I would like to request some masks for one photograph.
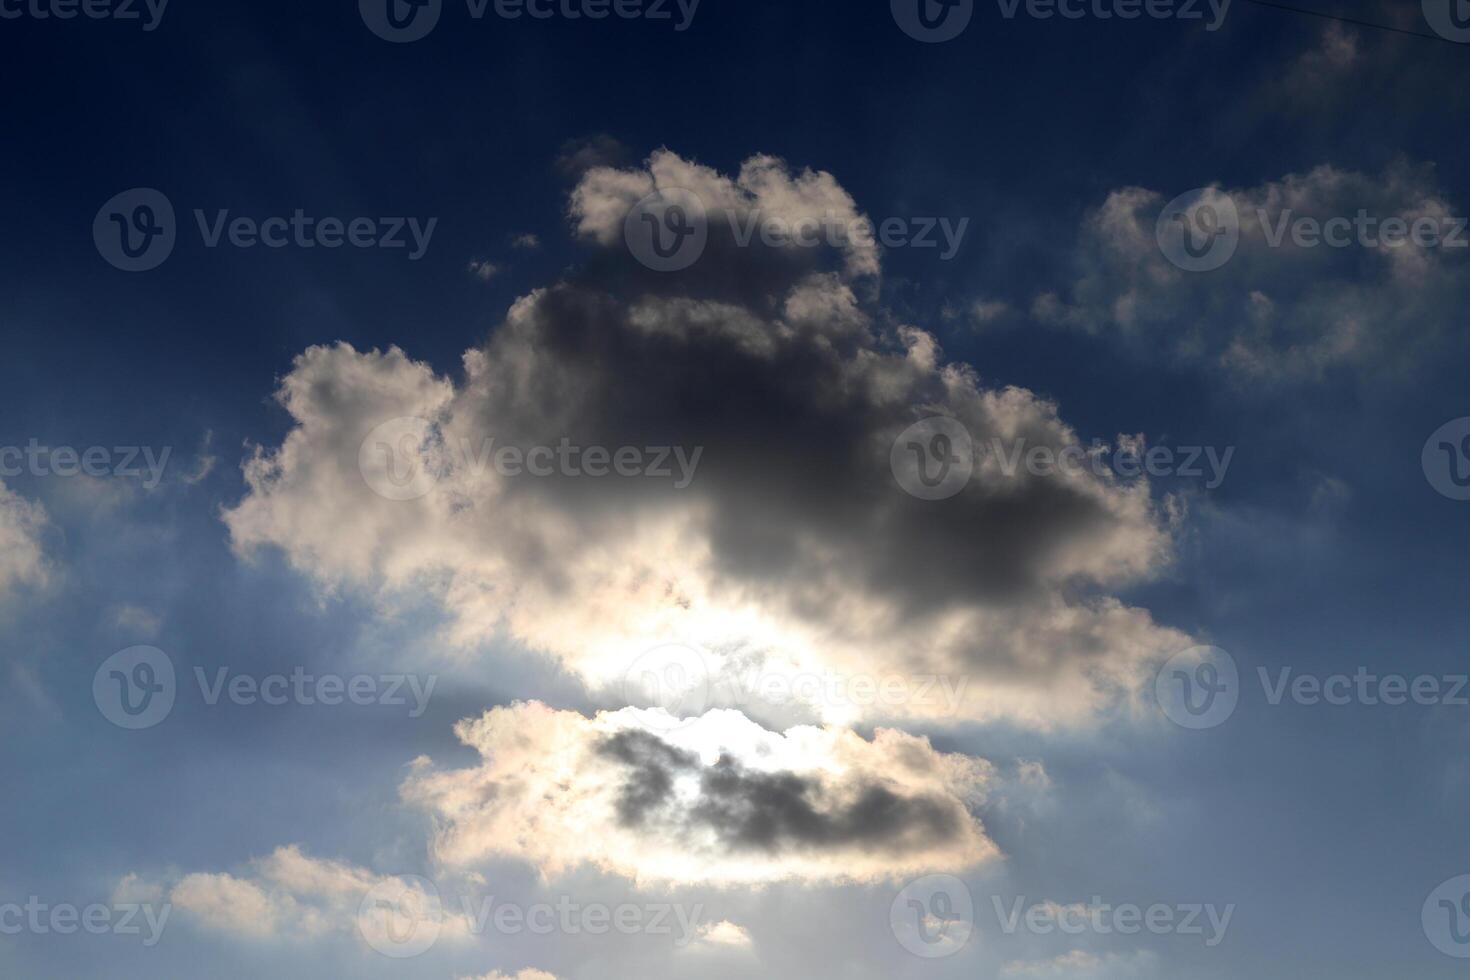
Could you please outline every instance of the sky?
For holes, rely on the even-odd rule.
[[[296,5],[0,0],[7,151],[0,165],[0,732],[0,978],[321,977],[577,980],[632,976],[1199,980],[1462,976],[1470,951],[1470,673],[1461,632],[1470,541],[1470,348],[1460,324],[1470,291],[1470,175],[1460,163],[1470,36],[1458,2],[776,1],[381,0]]]

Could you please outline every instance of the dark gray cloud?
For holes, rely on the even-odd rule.
[[[1150,663],[1188,645],[1184,636],[1109,596],[1115,588],[1153,576],[1170,561],[1172,528],[1145,481],[1123,481],[1083,469],[1058,474],[1002,465],[1008,453],[1067,449],[1083,442],[1053,404],[1024,389],[986,386],[971,366],[946,361],[933,336],[860,299],[861,284],[876,275],[878,253],[858,245],[786,249],[713,236],[711,250],[683,273],[643,270],[621,240],[621,217],[647,191],[677,186],[696,191],[717,212],[740,216],[860,215],[834,178],[756,156],[733,179],[661,151],[641,170],[592,169],[572,195],[578,233],[592,245],[587,266],[518,300],[484,347],[466,353],[463,379],[444,379],[398,352],[361,354],[347,347],[311,349],[283,382],[281,398],[298,422],[282,447],[250,471],[251,493],[227,517],[238,545],[276,544],[325,581],[353,580],[389,590],[436,582],[469,640],[505,624],[525,643],[560,656],[599,685],[616,680],[642,652],[663,642],[694,643],[723,658],[797,664],[801,670],[874,676],[921,673],[970,678],[977,697],[948,713],[1076,723],[1147,675]],[[700,460],[689,482],[560,471],[544,478],[499,479],[451,457],[435,494],[409,502],[377,500],[356,473],[362,441],[377,425],[407,414],[431,420],[437,447],[535,446],[676,447]],[[904,430],[933,415],[957,419],[969,435],[977,471],[950,500],[921,500],[901,488],[889,456]],[[889,718],[936,713],[908,701],[873,713]],[[354,488],[360,507],[342,503]]]
[[[673,747],[652,733],[627,729],[606,738],[596,751],[623,764],[626,773],[618,798],[618,817],[625,825],[647,833],[685,835],[711,832],[730,851],[756,850],[772,855],[791,848],[845,848],[862,844],[884,852],[902,851],[910,840],[922,840],[924,847],[960,837],[970,817],[954,798],[935,795],[903,795],[873,780],[843,787],[839,795],[817,778],[799,773],[754,771],[730,754],[722,754],[712,766],[703,766],[696,754]],[[674,804],[675,779],[682,775],[698,779],[698,802]]]

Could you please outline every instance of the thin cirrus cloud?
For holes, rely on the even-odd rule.
[[[1042,475],[1004,469],[988,454],[964,492],[940,504],[906,496],[890,472],[889,453],[899,433],[923,418],[940,414],[961,420],[981,449],[999,440],[1060,450],[1083,442],[1052,403],[1023,388],[986,385],[971,366],[946,360],[934,336],[858,299],[880,270],[878,251],[845,240],[826,250],[737,243],[724,218],[862,216],[835,178],[754,156],[733,179],[661,150],[641,168],[592,167],[570,195],[574,224],[593,250],[583,270],[519,298],[485,346],[466,351],[458,378],[445,377],[401,350],[360,352],[342,343],[302,352],[276,393],[294,423],[281,445],[246,462],[247,495],[223,515],[239,553],[276,548],[322,587],[361,589],[385,604],[431,595],[450,615],[449,639],[468,647],[503,636],[554,658],[597,691],[613,691],[642,653],[673,642],[702,651],[714,676],[942,677],[967,681],[954,698],[901,698],[879,705],[810,703],[810,716],[819,721],[1001,720],[1039,727],[1086,724],[1139,690],[1154,664],[1190,643],[1187,636],[1118,599],[1116,590],[1157,576],[1172,560],[1175,509],[1154,497],[1148,483],[1081,471]],[[685,480],[506,477],[472,461],[489,446],[556,446],[564,440],[581,447],[676,446],[698,462]],[[622,219],[643,193],[676,186],[697,191],[711,212],[709,249],[685,274],[659,277],[636,265],[618,237]],[[359,449],[373,429],[402,416],[426,420],[417,463],[438,477],[421,500],[387,500],[373,494],[359,468]]]
[[[1135,352],[1219,370],[1240,381],[1280,384],[1318,381],[1334,374],[1356,376],[1405,370],[1437,344],[1470,293],[1470,266],[1465,258],[1470,235],[1436,180],[1433,166],[1399,162],[1375,176],[1326,165],[1247,188],[1213,188],[1210,200],[1218,207],[1229,200],[1239,217],[1239,239],[1233,255],[1218,268],[1188,272],[1169,263],[1154,233],[1168,195],[1141,187],[1118,188],[1085,217],[1071,256],[1076,278],[1062,291],[1042,293],[1032,304],[1033,316],[1044,322],[1115,338]],[[1392,218],[1429,222],[1448,242],[1437,247],[1385,243],[1381,223]],[[1335,245],[1306,235],[1298,241],[1291,228],[1302,218],[1322,226],[1336,218]]]

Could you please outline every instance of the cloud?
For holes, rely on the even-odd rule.
[[[1033,314],[1043,321],[1117,338],[1138,352],[1219,369],[1241,380],[1268,382],[1318,381],[1331,373],[1404,369],[1435,344],[1467,297],[1466,248],[1384,243],[1381,223],[1399,217],[1410,226],[1424,218],[1443,234],[1470,240],[1450,203],[1438,189],[1432,167],[1397,164],[1376,177],[1325,165],[1250,188],[1211,191],[1210,202],[1221,208],[1231,202],[1239,216],[1239,245],[1224,266],[1204,272],[1183,271],[1166,260],[1154,233],[1167,195],[1135,186],[1117,190],[1085,218],[1073,258],[1079,274],[1065,294],[1044,293],[1033,303]],[[1297,219],[1355,221],[1360,212],[1373,222],[1365,236],[1343,224],[1332,233],[1344,246],[1299,244],[1291,229]]]
[[[43,549],[42,536],[49,522],[45,509],[38,503],[30,502],[0,483],[0,598],[4,598],[19,587],[44,585],[49,578],[50,570]]]
[[[130,603],[117,603],[108,607],[107,611],[111,626],[116,630],[150,640],[156,638],[162,625],[162,619],[157,613],[145,607]]]
[[[1037,961],[1011,961],[1002,965],[998,976],[1004,980],[1141,980],[1159,976],[1157,956],[1147,950],[1129,954],[1109,953],[1099,955],[1083,950],[1074,950],[1047,960]]]
[[[384,876],[346,863],[310,857],[293,844],[252,862],[247,873],[238,876],[228,873],[190,873],[168,887],[169,900],[174,908],[208,928],[248,940],[305,940],[336,934],[364,938],[363,929],[373,927],[374,918],[359,916],[360,905],[371,890],[393,890],[396,902],[440,923],[444,936],[468,935],[470,926],[463,916],[445,911],[437,895],[429,892],[412,879]],[[137,876],[130,876],[137,890]]]
[[[559,980],[552,974],[535,968],[527,968],[512,974],[507,974],[496,971],[476,977],[460,977],[459,980]]]
[[[473,277],[483,282],[488,282],[500,272],[500,268],[492,262],[477,259],[470,262],[467,269]]]
[[[879,728],[870,741],[844,728],[797,727],[782,734],[768,731],[733,710],[715,710],[683,725],[662,711],[629,708],[588,717],[531,702],[495,709],[457,726],[456,735],[483,757],[476,768],[439,770],[423,759],[401,789],[404,801],[429,811],[438,827],[434,853],[449,867],[466,868],[498,856],[525,858],[550,877],[587,865],[643,883],[733,885],[788,880],[806,883],[873,880],[974,866],[997,852],[971,811],[982,799],[991,769],[982,759],[936,752],[924,738]]]
[[[664,148],[651,155],[643,168],[627,170],[597,166],[585,173],[571,196],[570,213],[578,234],[607,246],[620,240],[626,215],[644,196],[677,189],[692,192],[709,212],[711,235],[731,232],[732,227],[749,225],[753,221],[779,220],[792,227],[806,220],[820,227],[854,228],[864,217],[855,202],[830,173],[806,169],[794,175],[784,161],[770,155],[756,155],[745,161],[735,179],[729,178],[708,167],[687,161]],[[875,276],[880,270],[879,246],[873,240],[853,241],[830,241],[843,255],[848,275]]]
[[[969,365],[947,362],[933,335],[861,305],[845,277],[855,270],[818,272],[777,254],[733,287],[718,276],[639,278],[621,245],[609,241],[579,274],[518,299],[486,346],[465,353],[461,377],[447,378],[400,350],[360,352],[342,343],[299,355],[276,395],[294,423],[282,444],[246,462],[247,495],[224,516],[240,554],[274,546],[325,588],[363,589],[386,605],[433,597],[452,615],[449,638],[467,648],[503,636],[554,657],[596,691],[613,691],[648,650],[674,642],[695,649],[708,664],[716,704],[765,711],[748,678],[899,678],[911,693],[895,698],[795,697],[799,720],[1005,719],[1040,726],[1084,724],[1147,681],[1151,665],[1191,643],[1111,592],[1152,577],[1172,560],[1172,519],[1146,483],[1083,471],[1044,475],[1004,467],[987,446],[1073,448],[1082,442],[1052,403],[1020,388],[986,386]],[[827,175],[790,176],[776,161],[757,157],[734,183],[664,152],[642,173],[593,170],[573,195],[583,231],[594,239],[613,234],[623,209],[657,179],[697,184],[713,197],[800,208],[847,198]],[[895,480],[890,454],[901,432],[935,414],[958,419],[982,452],[973,480],[952,500],[912,498]],[[671,477],[572,474],[558,464],[548,476],[505,475],[492,465],[499,451],[568,448],[661,449]],[[418,500],[387,499],[371,489],[396,474],[426,483]],[[424,420],[385,437],[369,435],[403,416]]]
[[[747,929],[726,919],[718,922],[708,923],[700,927],[697,941],[693,948],[722,949],[750,949],[753,945],[753,940]]]

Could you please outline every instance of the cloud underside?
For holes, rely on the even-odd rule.
[[[664,643],[686,643],[709,657],[714,673],[825,674],[879,678],[934,674],[967,681],[958,704],[914,697],[879,706],[811,704],[817,720],[1004,719],[1042,726],[1083,722],[1138,687],[1151,663],[1190,643],[1116,597],[1116,589],[1154,575],[1170,558],[1170,528],[1147,484],[1082,473],[1041,476],[1005,472],[988,457],[961,495],[936,503],[907,496],[890,473],[889,450],[902,430],[931,414],[958,418],[982,447],[997,438],[1060,450],[1080,441],[1053,404],[1023,389],[986,387],[970,366],[946,362],[933,336],[861,304],[854,289],[876,272],[877,254],[844,247],[826,269],[806,249],[734,248],[712,220],[710,251],[686,274],[658,276],[635,266],[612,231],[640,193],[679,181],[739,216],[854,209],[829,174],[792,174],[777,160],[755,157],[733,181],[664,152],[637,171],[590,170],[573,195],[573,219],[594,250],[585,270],[519,299],[487,344],[464,354],[462,378],[450,380],[400,350],[360,352],[345,345],[311,348],[299,356],[277,392],[294,425],[279,448],[261,451],[245,466],[249,492],[225,517],[238,550],[277,547],[324,587],[363,589],[384,602],[429,594],[451,614],[451,640],[469,647],[501,635],[556,658],[598,690],[613,687],[643,652]],[[563,440],[582,447],[677,447],[702,454],[688,487],[663,478],[502,476],[485,463],[487,447],[557,447]],[[375,427],[401,416],[429,419],[433,434],[414,450],[439,479],[423,499],[393,502],[373,494],[359,469],[359,448]]]
[[[625,709],[587,717],[532,702],[496,709],[456,727],[460,739],[483,756],[476,768],[439,770],[423,759],[401,789],[405,801],[430,813],[438,829],[434,853],[447,867],[470,869],[496,856],[526,859],[551,877],[584,866],[647,884],[743,884],[782,881],[813,883],[874,880],[978,865],[997,853],[974,814],[992,774],[988,763],[966,756],[936,752],[925,739],[881,728],[870,742],[842,727],[798,727],[781,734],[767,731],[735,711],[717,710],[682,725],[662,710]]]

